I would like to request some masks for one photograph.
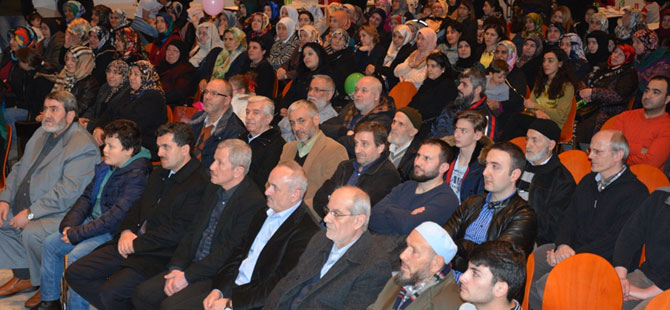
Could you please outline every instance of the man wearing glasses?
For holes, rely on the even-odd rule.
[[[343,309],[361,307],[372,303],[392,273],[385,250],[377,248],[372,236],[366,229],[370,215],[370,200],[367,194],[359,188],[351,186],[343,186],[334,191],[329,200],[324,221],[327,227],[312,238],[296,267],[279,282],[268,298],[264,309],[316,309],[328,305],[335,309]]]
[[[208,83],[202,94],[202,99],[204,110],[194,115],[190,124],[196,138],[196,143],[193,152],[195,157],[201,161],[202,167],[207,168],[211,165],[217,145],[222,141],[231,138],[236,138],[241,134],[246,131],[244,124],[233,112],[231,107],[232,93],[232,87],[229,82],[222,79],[213,79]]]
[[[307,100],[315,104],[320,118],[320,124],[338,115],[337,111],[332,107],[331,102],[335,93],[335,83],[332,78],[326,75],[315,75],[312,79],[309,86],[307,96]],[[283,138],[288,142],[296,140],[291,128],[288,116],[287,114],[278,124]]]

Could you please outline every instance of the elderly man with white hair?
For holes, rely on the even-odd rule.
[[[458,248],[445,229],[433,222],[428,221],[417,226],[407,237],[407,248],[400,254],[401,264],[400,272],[389,280],[375,302],[366,309],[370,310],[393,309],[457,309],[462,303],[459,294],[459,288],[453,276],[449,263],[455,255]]]

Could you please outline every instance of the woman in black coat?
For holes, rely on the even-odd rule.
[[[458,93],[454,80],[457,78],[457,73],[452,70],[449,64],[448,58],[440,52],[434,52],[427,56],[426,78],[408,106],[415,108],[421,113],[423,120],[422,129],[426,130],[431,128],[433,122],[437,118],[444,107],[445,103],[451,103],[456,97]]]
[[[322,46],[317,43],[309,42],[303,48],[303,56],[296,77],[292,82],[291,86],[284,97],[281,101],[279,107],[280,114],[284,115],[287,111],[286,110],[290,104],[298,100],[306,98],[309,85],[313,76],[319,74],[324,74],[333,77],[328,61],[328,55]]]
[[[108,65],[114,59],[115,53],[109,31],[107,29],[100,26],[93,27],[89,33],[89,45],[95,55],[95,67],[93,70],[92,74],[96,79],[99,85],[105,84],[106,80],[105,72]]]
[[[124,61],[119,59],[111,62],[106,69],[106,83],[100,87],[95,103],[92,108],[92,114],[87,125],[87,130],[91,132],[99,145],[103,145],[103,127],[101,118],[110,110],[125,101],[129,100],[130,88],[128,81],[129,65]]]
[[[340,95],[345,95],[344,86],[344,81],[350,74],[356,72],[356,63],[354,53],[351,47],[348,46],[349,36],[347,32],[340,28],[333,30],[330,36],[330,46],[333,52],[328,57],[328,62],[333,71],[333,75],[332,77],[336,85],[336,89]]]
[[[187,99],[195,94],[199,73],[197,70],[189,61],[188,55],[189,49],[183,41],[176,39],[169,42],[166,49],[165,60],[161,61],[156,70],[160,77],[161,85],[164,91],[167,104],[171,106],[180,106],[189,104]]]
[[[269,98],[273,98],[273,92],[275,76],[275,72],[273,68],[267,60],[267,55],[273,43],[263,37],[255,37],[250,40],[247,52],[249,61],[247,62],[246,67],[243,71],[253,79],[256,83],[255,92],[258,95],[264,96]]]

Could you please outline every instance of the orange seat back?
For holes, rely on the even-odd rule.
[[[656,190],[657,188],[662,187],[670,186],[670,182],[663,172],[659,169],[653,166],[646,164],[637,164],[630,166],[631,172],[633,172],[641,182],[646,185],[650,193]]]
[[[612,265],[600,256],[588,253],[583,253],[569,257],[554,267],[548,276],[543,297],[542,308],[546,310],[583,309],[621,309],[623,298],[622,288],[617,274]]]
[[[399,109],[408,105],[411,101],[413,97],[417,92],[416,87],[412,83],[408,82],[400,82],[389,92],[389,96],[394,99],[396,109]]]
[[[576,183],[579,183],[584,176],[591,172],[591,164],[587,154],[585,152],[578,150],[570,150],[561,153],[558,155],[559,159],[564,166],[569,170],[573,177]]]
[[[279,86],[277,75],[275,71],[274,78],[275,76],[274,81],[272,94],[272,98],[277,98],[278,94],[278,84]]]
[[[173,111],[173,119],[175,122],[179,122],[188,123],[190,122],[194,114],[198,112],[198,109],[194,108],[195,107],[180,106],[176,106]]]
[[[576,99],[573,97],[569,114],[567,119],[561,131],[560,140],[559,138],[559,143],[565,143],[570,142],[573,138],[573,128],[575,120],[577,108],[576,105]]]
[[[290,88],[292,84],[293,80],[290,80],[285,86],[282,92],[282,98],[285,97]]]
[[[526,310],[530,310],[529,303],[529,298],[530,290],[534,273],[534,253],[531,253],[528,257],[526,265],[526,281],[524,291],[524,296],[523,301],[521,305],[522,309]]]
[[[644,310],[665,310],[670,309],[670,290],[666,290],[652,299],[647,305]]]
[[[6,125],[6,141],[5,151],[3,155],[2,153],[2,166],[0,178],[0,190],[4,189],[6,185],[6,180],[8,159],[9,153],[10,151],[13,132],[11,125],[7,124]]]
[[[166,105],[167,119],[168,122],[172,122],[174,121],[173,118],[173,114],[172,110],[170,106]]]
[[[632,110],[635,102],[636,96],[632,96],[632,97],[629,101],[628,105],[627,106],[627,110]]]
[[[615,123],[615,120],[617,116],[615,115],[606,120],[604,124],[601,126],[600,130],[609,130],[613,128]]]
[[[510,140],[509,142],[510,142],[518,146],[522,151],[525,154],[526,151],[527,137],[522,136]]]

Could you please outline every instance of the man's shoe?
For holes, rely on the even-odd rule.
[[[32,308],[40,304],[41,299],[40,290],[36,290],[38,291],[26,301],[24,305],[27,308]]]
[[[62,308],[59,300],[56,300],[52,301],[42,301],[37,305],[31,308],[30,310],[61,310]]]
[[[13,295],[20,292],[35,290],[31,283],[29,279],[21,279],[14,277],[11,279],[0,288],[0,297],[4,297]]]

